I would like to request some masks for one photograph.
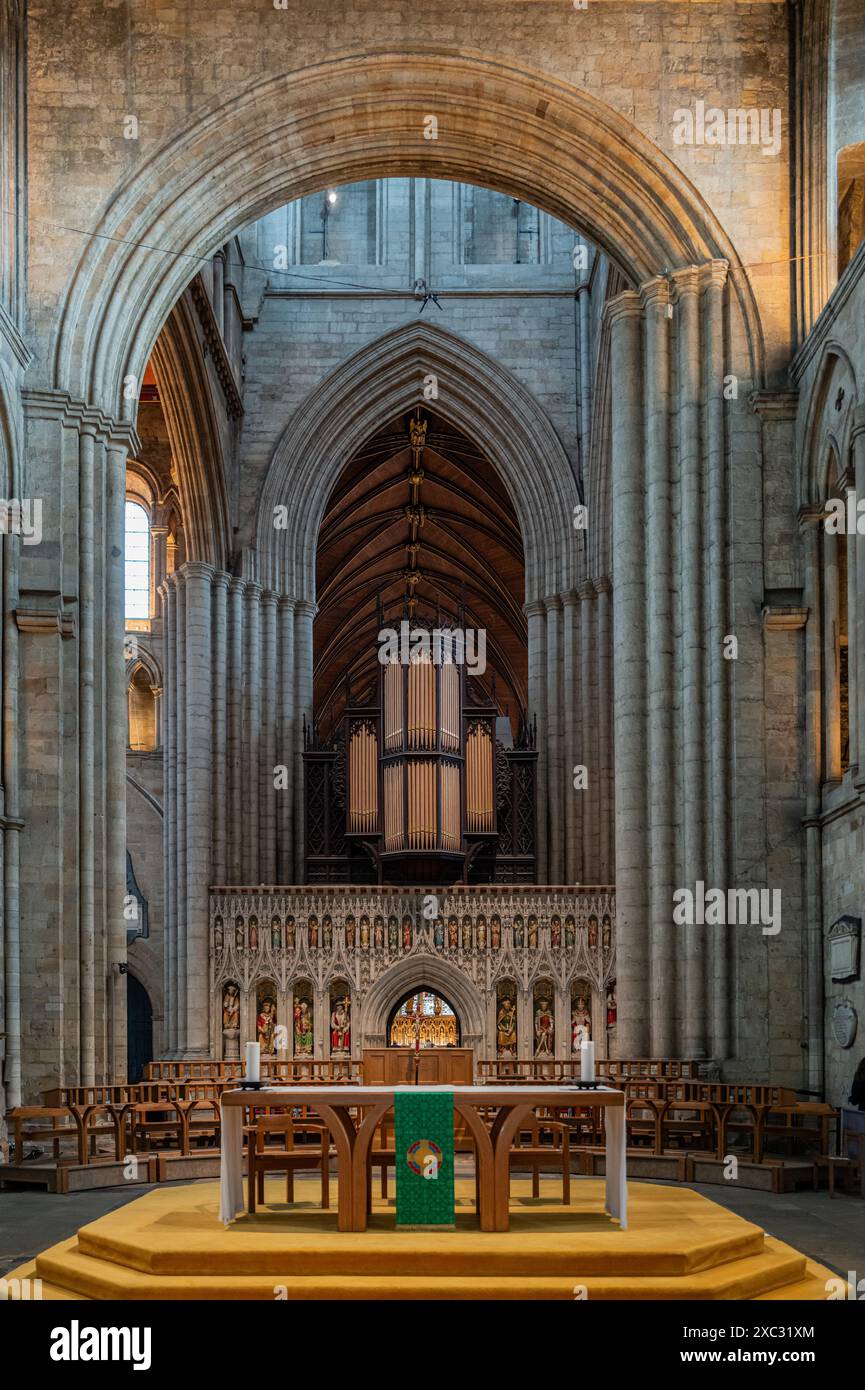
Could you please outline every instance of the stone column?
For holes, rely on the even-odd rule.
[[[277,595],[269,590],[263,593],[261,602],[262,616],[262,653],[261,670],[263,694],[262,719],[262,753],[260,773],[261,814],[261,842],[260,865],[261,881],[273,884],[277,879],[276,856],[276,839],[277,793],[274,782],[275,776],[278,708],[277,691]]]
[[[294,838],[295,720],[294,691],[294,600],[282,596],[279,601],[278,621],[279,625],[279,653],[280,657],[279,706],[280,717],[277,762],[286,767],[288,775],[286,788],[277,794],[278,880],[283,884],[295,882]]]
[[[695,267],[676,273],[678,358],[679,525],[684,540],[681,549],[682,706],[680,719],[681,833],[682,886],[692,890],[704,871],[706,795],[704,775],[704,703],[705,621],[702,567],[704,544],[701,434],[700,311],[700,273]],[[684,1057],[707,1057],[707,985],[706,938],[702,927],[679,927],[683,966],[680,995],[682,1014],[681,1046]]]
[[[651,945],[650,1004],[651,1013],[650,1056],[670,1056],[676,1052],[675,1011],[677,955],[672,918],[673,905],[674,829],[673,731],[672,722],[674,685],[671,539],[672,525],[669,422],[670,416],[670,290],[667,280],[657,277],[641,289],[645,315],[644,398],[644,443],[646,506],[646,630],[648,737],[650,939]]]
[[[580,431],[580,445],[583,476],[587,475],[590,443],[592,399],[591,304],[591,295],[587,279],[577,287],[579,334]]]
[[[111,1083],[125,1082],[127,1070],[126,980],[119,967],[127,961],[125,904],[126,890],[126,764],[127,720],[124,645],[125,619],[125,587],[124,550],[127,445],[110,442],[105,451],[106,474],[105,621],[106,776],[105,781],[105,893],[107,936],[107,974],[109,997],[109,1044],[106,1070]]]
[[[212,723],[212,595],[213,567],[193,561],[182,568],[186,594],[185,656],[186,664],[186,765],[187,785],[186,808],[186,968],[183,982],[187,998],[185,1052],[187,1056],[209,1056],[208,962],[209,958],[209,889],[211,874],[213,728]]]
[[[95,430],[85,425],[79,439],[79,798],[79,1083],[92,1086],[95,1082],[95,789],[94,783],[95,739],[94,685],[95,681],[95,567],[96,546],[94,513]]]
[[[176,783],[175,788],[177,916],[176,921],[176,1028],[178,1056],[184,1056],[186,1051],[187,1025],[187,930],[186,915],[187,847],[186,825],[187,815],[187,747],[188,735],[187,712],[186,611],[186,590],[182,570],[173,575],[175,590],[176,661],[174,669],[176,721]]]
[[[846,597],[847,619],[847,664],[849,765],[856,766],[859,745],[858,736],[858,665],[856,619],[857,609],[857,555],[856,532],[849,528],[846,537]],[[856,516],[856,491],[853,479],[849,477],[845,493],[848,507]]]
[[[645,694],[644,483],[642,412],[641,302],[638,293],[626,290],[607,305],[611,333],[612,407],[612,529],[614,565],[613,608],[614,636],[613,657],[615,772],[615,855],[616,859],[619,1022],[616,1049],[624,1057],[649,1056],[647,897]]]
[[[242,830],[243,858],[241,875],[243,884],[256,884],[261,882],[260,865],[259,787],[262,750],[261,727],[261,678],[260,603],[262,588],[256,583],[247,580],[244,597],[245,636],[245,681],[243,689],[243,746],[241,779],[243,826]]]
[[[803,823],[805,830],[805,910],[807,926],[807,982],[806,999],[809,1089],[823,1091],[823,1014],[823,937],[821,797],[822,769],[822,656],[820,590],[821,508],[800,511],[800,530],[803,558],[804,595],[808,613],[805,630],[805,750],[806,813]]]
[[[228,574],[220,572],[214,575],[212,595],[213,711],[213,880],[218,883],[226,882],[227,858],[227,821],[229,814],[228,787],[228,591],[231,580]]]
[[[594,585],[587,580],[578,590],[579,606],[579,639],[580,689],[583,712],[583,726],[580,763],[587,769],[587,786],[583,791],[573,793],[581,798],[583,811],[582,822],[582,866],[584,883],[598,882],[597,849],[598,761],[596,689],[594,674],[595,651],[594,632]]]
[[[730,861],[729,830],[730,797],[729,750],[730,663],[723,655],[723,640],[728,631],[726,431],[723,393],[725,362],[724,300],[728,263],[715,260],[705,267],[704,350],[705,416],[703,434],[706,465],[706,576],[708,647],[708,697],[704,721],[710,746],[711,786],[708,847],[713,885],[728,886]],[[712,1006],[711,1055],[721,1060],[731,1055],[731,1019],[734,996],[730,958],[733,943],[726,927],[708,928],[712,936],[712,978],[709,996]]]
[[[561,699],[561,636],[560,631],[561,603],[559,597],[549,597],[545,599],[546,615],[546,647],[547,667],[546,672],[547,712],[546,729],[549,842],[549,880],[557,884],[563,882],[563,813]]]
[[[537,744],[536,847],[537,882],[548,882],[548,848],[547,826],[548,808],[546,717],[546,610],[542,601],[533,601],[524,607],[528,622],[528,719],[537,718],[538,738]]]
[[[163,813],[164,891],[164,943],[163,954],[164,990],[164,1051],[168,1057],[176,1057],[178,1048],[176,994],[177,970],[177,913],[178,891],[177,866],[177,708],[176,685],[177,646],[176,607],[176,582],[173,577],[163,582],[160,588],[164,637]]]
[[[241,784],[243,757],[242,733],[243,729],[244,649],[244,580],[231,578],[228,589],[228,708],[227,717],[228,779],[227,863],[227,879],[234,884],[241,884],[243,877],[243,813]]]
[[[213,288],[212,307],[218,330],[222,336],[224,328],[224,281],[225,261],[224,252],[221,248],[214,256],[212,261],[213,273]]]
[[[313,623],[316,610],[314,603],[304,599],[296,601],[294,617],[295,721],[294,809],[295,883],[304,882],[305,846],[305,818],[303,764],[303,716],[311,722],[313,707]]]
[[[855,689],[856,711],[857,751],[855,757],[851,747],[851,761],[858,762],[857,787],[865,786],[865,534],[860,533],[858,526],[855,540],[856,570],[855,608],[848,616],[848,625],[855,621],[856,635],[855,645],[856,663],[855,683],[851,679],[851,689]],[[865,405],[858,405],[853,412],[852,442],[854,459],[855,491],[858,502],[865,500]]]
[[[575,590],[562,595],[564,652],[563,677],[564,737],[565,752],[563,785],[565,798],[565,882],[572,884],[582,880],[582,836],[584,792],[576,790],[573,785],[573,768],[582,761],[581,683],[578,677],[577,654],[577,630],[578,599]]]
[[[840,781],[841,774],[839,636],[840,616],[840,603],[838,557],[839,538],[822,528],[821,540],[823,556],[822,576],[823,580],[822,625],[823,645],[824,755],[825,781]]]
[[[612,586],[608,578],[595,581],[596,593],[597,711],[597,723],[599,743],[599,787],[598,810],[599,845],[598,857],[600,881],[607,885],[613,884],[612,839],[614,808],[612,783],[613,771],[611,681],[611,598]]]
[[[168,527],[163,525],[150,525],[150,612],[151,618],[159,614],[158,596],[167,573],[166,558],[166,550],[168,534]]]
[[[3,582],[2,679],[3,730],[2,747],[2,798],[3,814],[2,857],[3,913],[0,949],[0,971],[2,975],[2,1019],[6,1037],[0,1043],[6,1104],[10,1109],[22,1103],[21,941],[20,932],[20,832],[23,827],[19,805],[19,649],[16,617],[19,587],[20,539],[11,533],[4,538],[2,550],[2,578]],[[11,485],[15,487],[14,478],[8,478]]]

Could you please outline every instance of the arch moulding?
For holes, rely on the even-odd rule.
[[[418,954],[410,956],[398,962],[376,980],[361,1005],[360,1032],[364,1039],[385,1036],[390,1012],[411,990],[425,988],[439,992],[447,998],[457,1013],[464,1045],[471,1045],[465,1040],[484,1037],[484,1005],[482,997],[469,977],[447,962],[431,955]]]
[[[755,301],[741,261],[709,206],[677,166],[630,122],[597,98],[547,74],[510,65],[478,53],[419,47],[413,50],[352,53],[251,85],[222,103],[215,102],[169,139],[114,192],[94,224],[59,310],[50,356],[53,385],[122,419],[134,420],[136,402],[123,400],[123,377],[141,375],[159,331],[197,266],[240,227],[287,202],[331,185],[379,177],[426,176],[480,184],[519,197],[570,225],[597,244],[635,284],[688,265],[727,259],[748,331],[754,381],[762,384],[762,344]],[[424,140],[424,116],[439,112],[438,139]]]

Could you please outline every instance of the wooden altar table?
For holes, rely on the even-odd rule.
[[[431,1089],[452,1093],[455,1113],[462,1119],[475,1143],[477,1157],[480,1230],[506,1232],[509,1228],[510,1147],[521,1126],[534,1109],[604,1108],[606,1147],[606,1211],[627,1228],[625,1092],[602,1086],[592,1090],[548,1084],[541,1086],[521,1085],[439,1086]],[[338,1226],[341,1231],[365,1231],[367,1223],[370,1146],[378,1125],[393,1105],[396,1092],[416,1092],[411,1086],[318,1086],[302,1085],[252,1090],[232,1089],[222,1092],[220,1219],[229,1224],[245,1207],[243,1176],[243,1117],[245,1109],[281,1109],[304,1106],[315,1111],[328,1127],[336,1149],[338,1169]],[[486,1125],[479,1111],[492,1108],[498,1112],[491,1127]]]

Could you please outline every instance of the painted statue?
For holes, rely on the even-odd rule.
[[[249,944],[250,950],[257,951],[259,942],[257,917],[252,916],[249,922]]]
[[[451,916],[448,921],[447,935],[448,945],[448,949],[455,950],[458,946],[458,923],[456,917]]]
[[[289,950],[295,950],[296,938],[295,918],[291,915],[286,918],[286,944]]]
[[[224,937],[223,926],[223,921],[221,916],[216,916],[214,923],[214,943],[215,949],[220,950],[223,948]]]
[[[611,939],[612,931],[610,914],[604,913],[602,920],[602,946],[604,953],[609,953],[611,949]]]
[[[362,951],[368,952],[370,944],[370,925],[368,915],[362,915],[360,923],[360,946]]]
[[[282,928],[279,918],[273,917],[271,924],[271,948],[276,951],[281,949],[282,941]]]
[[[501,921],[499,915],[494,915],[491,920],[490,931],[490,940],[491,948],[496,950],[500,948],[501,942]]]
[[[388,948],[391,953],[396,953],[398,949],[399,933],[398,922],[396,916],[391,915],[388,920]]]
[[[483,949],[486,947],[487,927],[485,916],[482,914],[478,916],[476,929],[477,937],[477,943],[478,949]]]
[[[331,950],[333,945],[333,931],[332,920],[329,914],[326,914],[322,921],[322,932],[323,946],[325,950]]]
[[[313,1028],[312,1003],[309,998],[295,999],[294,1010],[294,1051],[296,1057],[311,1057],[313,1050]]]
[[[318,940],[319,926],[317,916],[313,915],[308,919],[308,940],[310,948],[314,949],[318,947]]]
[[[576,931],[575,924],[575,919],[571,913],[565,918],[565,943],[566,949],[573,949],[575,945],[575,935]]]
[[[538,999],[535,1014],[535,1057],[553,1057],[554,1021],[550,1006],[550,1001],[548,997],[542,996]]]
[[[242,949],[245,943],[244,924],[242,916],[237,916],[235,920],[235,948]]]
[[[384,946],[384,921],[382,915],[376,915],[374,920],[373,935],[373,943],[376,950],[383,950]]]
[[[536,949],[538,945],[538,918],[533,915],[529,917],[528,928],[528,944],[530,949]]]
[[[410,916],[406,915],[403,917],[402,930],[403,951],[408,952],[412,949],[412,922]]]
[[[555,914],[551,920],[551,945],[553,949],[559,949],[561,946],[561,919]]]
[[[578,1056],[583,1043],[591,1040],[591,1016],[589,1010],[587,997],[579,992],[574,998],[571,1015],[571,1029],[572,1053]]]
[[[514,946],[517,948],[523,948],[525,940],[525,931],[523,919],[520,914],[514,917],[513,930]]]
[[[222,1005],[222,1024],[223,1030],[239,1030],[240,1005],[239,1000],[239,987],[233,983],[229,983],[224,987]]]
[[[516,1054],[517,1042],[517,1029],[516,1008],[514,999],[509,996],[504,996],[501,1000],[497,1020],[497,1051],[499,1055],[512,1057]]]
[[[617,1006],[615,984],[614,982],[607,987],[606,996],[607,1027],[612,1028],[616,1026],[617,1018]]]
[[[348,995],[337,998],[334,1002],[331,1014],[330,1024],[331,1028],[331,1055],[350,1053],[350,999]]]
[[[472,947],[472,922],[470,917],[466,915],[462,920],[462,947],[463,951],[470,951]]]
[[[597,917],[594,913],[589,915],[588,922],[588,947],[593,950],[597,948],[598,938],[598,921]]]
[[[345,925],[345,939],[347,948],[353,948],[355,944],[355,920],[353,915],[349,914],[346,918]]]
[[[444,949],[444,921],[439,917],[434,924],[434,945],[436,949]]]
[[[257,1040],[263,1053],[269,1054],[275,1052],[276,1004],[274,999],[269,997],[260,1000],[257,1017],[256,1032]]]

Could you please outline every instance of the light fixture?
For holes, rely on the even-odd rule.
[[[334,205],[337,201],[338,196],[336,190],[329,190],[327,194],[327,200],[330,205]]]

